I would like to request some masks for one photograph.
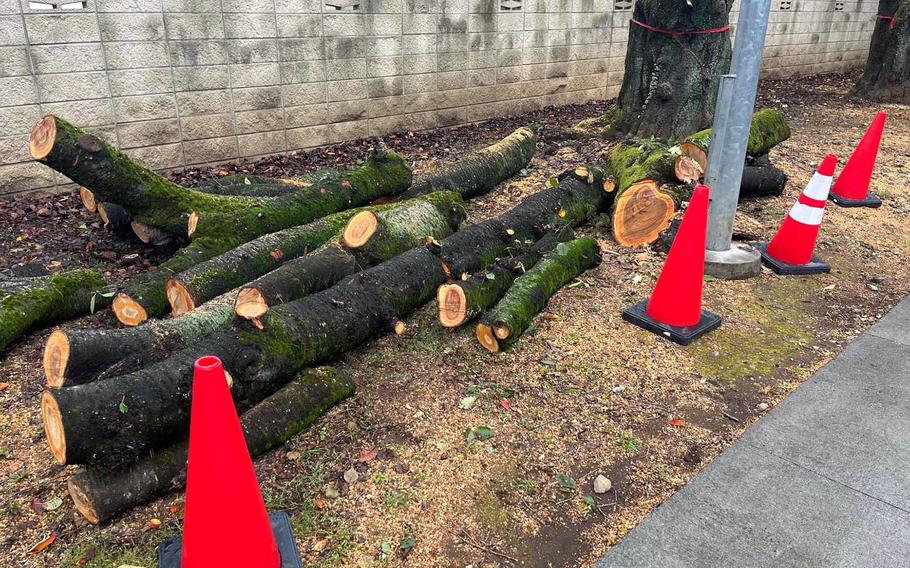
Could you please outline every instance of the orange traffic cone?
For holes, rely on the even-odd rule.
[[[623,319],[682,345],[687,345],[702,335],[717,328],[722,323],[719,316],[701,309],[709,193],[708,186],[698,185],[695,190],[667,257],[666,261],[649,300],[631,306],[622,313]]]
[[[196,360],[193,384],[183,539],[171,539],[161,545],[158,552],[159,568],[275,568],[300,567],[300,562],[287,515],[283,513],[267,513],[221,362],[216,356],[206,356]]]
[[[880,199],[868,191],[886,118],[886,112],[879,112],[868,128],[865,134],[849,159],[830,192],[830,199],[842,207],[880,207],[882,203]]]
[[[756,248],[761,252],[764,263],[777,274],[792,275],[830,272],[830,266],[813,255],[815,245],[837,162],[837,156],[828,153],[806,187],[782,223],[778,231],[770,243],[756,243]]]

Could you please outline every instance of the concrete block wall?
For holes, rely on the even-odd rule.
[[[35,0],[0,0],[0,194],[71,188],[69,181],[28,158],[26,143],[32,125],[44,114],[55,113],[104,137],[151,167],[163,169],[222,162],[312,147],[403,129],[414,130],[450,126],[538,108],[616,96],[621,83],[631,10],[615,10],[622,0],[84,0],[81,9],[39,10]],[[766,51],[767,73],[777,75],[844,69],[864,62],[875,11],[875,1],[847,2],[844,11],[834,11],[835,0],[794,0],[785,12],[775,0]]]

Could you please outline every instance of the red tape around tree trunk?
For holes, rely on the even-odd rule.
[[[651,26],[633,18],[631,22],[653,32],[671,36],[699,35],[704,34],[719,33],[727,31],[731,28],[731,24],[719,27],[700,30],[684,31],[675,31],[658,28]]]
[[[891,16],[881,15],[877,15],[877,19],[890,20],[890,29],[893,29],[895,25],[895,22],[900,21],[906,21],[910,20],[910,18],[903,18]]]

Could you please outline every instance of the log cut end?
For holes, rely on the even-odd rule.
[[[45,348],[43,356],[43,366],[46,378],[47,385],[51,387],[60,387],[64,385],[67,365],[70,353],[70,343],[67,334],[61,330],[55,330],[48,339]]]
[[[51,451],[56,461],[62,464],[66,464],[66,440],[62,417],[58,404],[53,395],[50,391],[46,391],[42,394],[41,401],[41,411],[46,437]]]
[[[260,291],[256,288],[242,288],[239,292],[235,300],[234,311],[237,316],[250,320],[256,319],[261,317],[268,312],[269,306],[267,301]]]
[[[495,353],[499,351],[499,343],[491,326],[482,323],[477,325],[476,330],[476,337],[482,346],[492,353]]]
[[[97,209],[97,204],[93,192],[85,187],[80,186],[79,193],[81,201],[85,207],[89,212],[95,212]]]
[[[150,244],[154,246],[161,246],[170,242],[170,236],[165,232],[160,229],[153,227],[134,221],[131,221],[130,225],[134,233],[143,243]]]
[[[437,291],[437,299],[439,310],[439,321],[445,327],[450,328],[454,328],[463,324],[466,318],[467,306],[467,298],[462,288],[456,284],[446,284],[439,287]]]
[[[691,141],[683,141],[679,146],[681,154],[692,159],[696,162],[703,172],[706,170],[707,160],[708,156],[706,151],[699,145]]]
[[[660,232],[664,229],[675,214],[675,205],[673,197],[661,191],[653,180],[645,180],[634,184],[621,193],[614,206],[613,221],[613,234],[619,244],[632,247],[652,242],[658,238]]]
[[[187,235],[191,238],[194,234],[198,225],[199,220],[200,216],[197,212],[192,212],[189,216],[187,224]]]
[[[84,516],[89,522],[96,525],[100,523],[102,519],[88,494],[75,481],[75,477],[71,476],[67,483],[68,491],[78,512]]]
[[[605,178],[602,185],[604,192],[609,193],[613,193],[616,188],[616,182],[614,177],[610,176]]]
[[[103,227],[108,227],[110,223],[110,218],[106,209],[105,208],[103,203],[97,205],[97,211],[99,215],[103,222]]]
[[[378,229],[378,218],[374,212],[370,211],[362,211],[351,218],[344,230],[342,234],[341,241],[346,247],[354,249],[359,248],[368,242]]]
[[[47,115],[36,124],[30,136],[29,143],[29,151],[32,158],[36,160],[40,160],[46,157],[51,151],[55,145],[57,127],[54,115]]]
[[[703,176],[704,171],[698,162],[691,156],[681,155],[676,158],[674,165],[674,171],[677,179],[684,183],[692,183],[698,181]]]
[[[508,339],[511,334],[511,330],[507,324],[499,322],[492,325],[494,334],[498,340],[503,340]]]
[[[400,320],[396,320],[393,325],[393,330],[396,335],[403,335],[406,330],[406,324]]]
[[[166,281],[166,295],[172,309],[172,315],[175,317],[182,315],[193,310],[196,306],[192,296],[186,287],[179,281],[175,278],[171,277]]]
[[[112,303],[112,308],[116,316],[121,323],[128,326],[136,326],[148,319],[148,314],[144,307],[129,296],[121,292],[116,295]]]

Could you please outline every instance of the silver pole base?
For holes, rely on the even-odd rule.
[[[719,279],[731,280],[740,279],[745,279],[757,276],[761,273],[761,255],[758,250],[745,243],[733,243],[730,249],[723,251],[706,250],[705,259],[705,273]]]

